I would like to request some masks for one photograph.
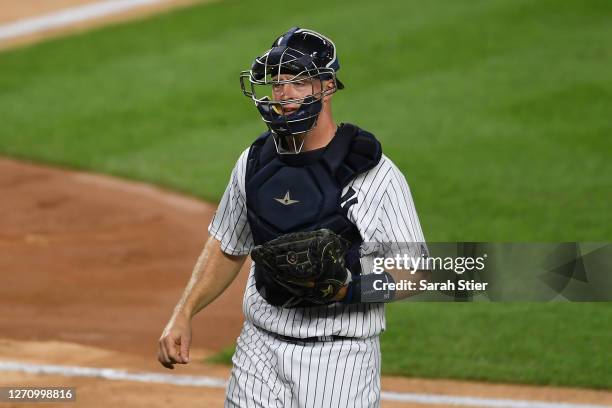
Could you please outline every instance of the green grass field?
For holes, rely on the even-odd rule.
[[[452,0],[429,2],[399,1],[376,3],[369,1],[337,2],[315,1],[305,4],[222,1],[175,12],[144,21],[115,26],[0,54],[0,154],[149,181],[211,200],[220,198],[237,155],[264,129],[253,105],[239,93],[238,72],[249,67],[253,57],[268,47],[274,37],[294,24],[319,30],[333,38],[338,46],[342,68],[339,75],[348,88],[335,96],[334,105],[338,121],[354,122],[378,135],[385,151],[407,175],[427,240],[608,241],[612,240],[610,135],[612,131],[612,3],[605,1]],[[571,304],[485,304],[473,305],[405,303],[388,307],[389,330],[383,337],[384,371],[407,375],[558,384],[612,388],[611,351],[610,305]]]

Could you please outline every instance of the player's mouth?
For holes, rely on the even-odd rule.
[[[281,108],[284,115],[289,115],[293,113],[298,110],[299,106],[298,104],[285,104],[287,105],[282,105],[282,107]]]
[[[300,105],[298,104],[286,104],[286,105],[279,103],[275,103],[277,104],[272,104],[272,108],[276,113],[277,114],[283,116],[288,116],[294,113],[299,109]]]

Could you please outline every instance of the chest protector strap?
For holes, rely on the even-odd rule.
[[[363,240],[358,229],[347,217],[349,207],[357,202],[357,194],[342,196],[342,190],[358,175],[376,167],[383,153],[380,144],[374,135],[350,124],[341,124],[334,137],[324,149],[292,155],[281,155],[277,153],[273,140],[269,132],[262,135],[252,144],[248,155],[245,181],[247,216],[255,244],[258,245],[290,232],[305,231],[327,228],[349,240],[356,250]],[[259,292],[269,303],[279,306],[290,304],[304,306],[308,305],[297,303],[256,264],[255,271],[256,286]],[[347,259],[351,271],[359,264],[357,259]]]

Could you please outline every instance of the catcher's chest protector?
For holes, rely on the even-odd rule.
[[[258,245],[288,233],[328,228],[356,245],[362,242],[358,229],[347,217],[348,208],[357,201],[354,197],[341,197],[343,188],[356,176],[371,169],[377,165],[382,155],[381,145],[373,135],[350,124],[341,124],[331,142],[324,149],[292,155],[277,154],[273,139],[268,132],[257,139],[250,148],[247,163],[245,185],[246,193],[247,215],[255,244]],[[270,304],[283,305],[287,299],[286,291],[265,276],[257,266],[255,270],[256,286],[260,293]]]

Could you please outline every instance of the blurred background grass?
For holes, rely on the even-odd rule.
[[[431,241],[473,240],[484,241],[609,241],[612,234],[611,142],[612,118],[612,3],[604,0],[523,0],[367,1],[333,2],[317,0],[308,3],[227,1],[205,4],[133,23],[117,25],[0,54],[0,154],[149,181],[216,202],[222,194],[237,156],[265,128],[252,104],[239,93],[238,74],[282,32],[294,25],[321,30],[336,41],[342,67],[339,76],[348,87],[333,97],[336,120],[355,123],[379,136],[385,152],[403,170],[411,187],[426,238]],[[388,306],[389,330],[383,337],[384,371],[408,375],[481,379],[603,387],[612,387],[612,372],[602,361],[612,361],[610,347],[612,310],[608,306],[579,304],[536,304],[472,305],[407,303]]]

